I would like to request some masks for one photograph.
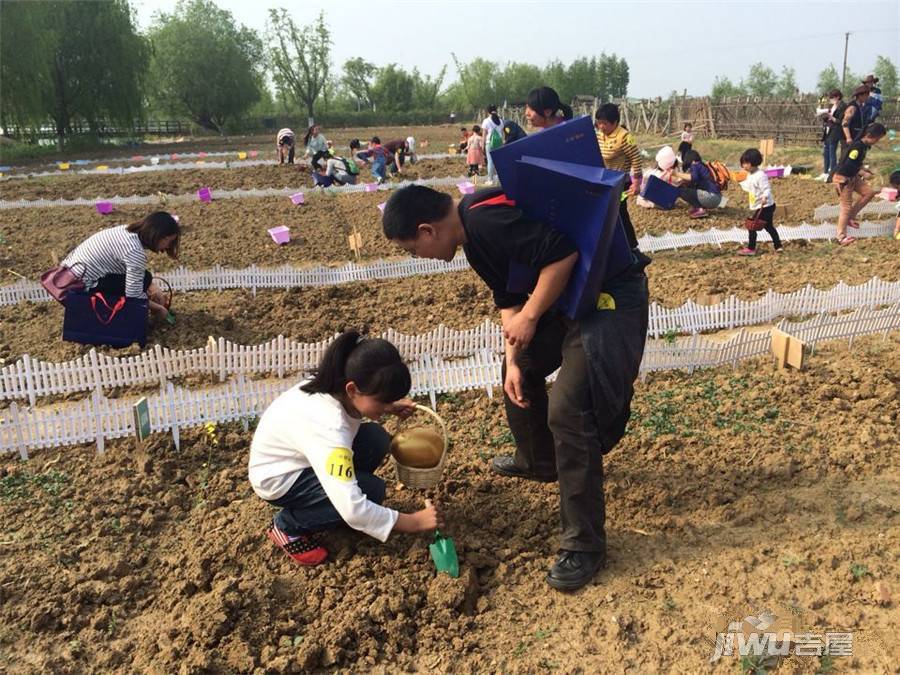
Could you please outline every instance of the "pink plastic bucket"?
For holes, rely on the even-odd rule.
[[[458,188],[462,194],[470,194],[474,193],[475,189],[475,185],[470,182],[466,181],[467,182],[462,182],[457,184]]]
[[[197,194],[200,201],[203,202],[208,203],[212,201],[211,192],[210,187],[205,187],[198,190]]]
[[[280,226],[266,230],[275,242],[280,245],[287,244],[290,240],[290,229],[286,226]]]
[[[304,203],[304,193],[299,192],[289,197],[294,205],[299,205]]]
[[[103,215],[106,215],[110,213],[114,210],[114,206],[111,202],[107,202],[97,202],[95,205],[97,212]]]
[[[365,192],[374,192],[378,190],[378,185],[375,183],[367,183],[369,184],[365,184]]]

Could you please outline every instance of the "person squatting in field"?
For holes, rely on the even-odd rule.
[[[323,534],[344,524],[384,542],[394,532],[428,532],[442,525],[441,513],[430,503],[415,513],[402,513],[382,505],[386,494],[385,482],[374,473],[389,452],[391,437],[377,422],[362,422],[363,417],[376,421],[388,413],[406,419],[416,408],[408,396],[412,378],[396,347],[384,339],[363,338],[356,331],[342,333],[329,345],[313,377],[304,381],[280,395],[264,412],[252,438],[247,474],[255,494],[280,510],[266,529],[266,536],[299,565],[318,565],[327,558],[327,550],[322,544]]]
[[[554,306],[567,284],[579,252],[566,236],[525,214],[498,188],[482,190],[458,199],[424,186],[410,185],[395,192],[386,203],[382,223],[385,236],[412,255],[451,261],[461,245],[471,266],[492,291],[495,305],[499,308],[506,340],[503,368],[504,400],[508,423],[517,444],[515,456],[494,457],[491,470],[503,476],[545,482],[559,481],[561,523],[560,554],[546,576],[549,584],[558,590],[574,590],[588,583],[606,561],[605,509],[602,458],[623,436],[646,337],[648,314],[647,278],[642,269],[650,260],[633,251],[631,267],[604,285],[602,308],[577,322],[564,317]],[[528,292],[509,291],[510,267],[519,264],[540,272]],[[544,379],[559,368],[559,375],[548,396]]]
[[[181,227],[172,215],[164,211],[152,212],[141,220],[127,225],[120,225],[105,229],[92,235],[80,244],[62,261],[62,265],[82,274],[81,279],[86,291],[101,293],[107,297],[147,298],[150,312],[159,319],[165,319],[169,312],[164,293],[152,282],[153,276],[147,268],[146,250],[166,254],[173,259],[177,259],[180,245]]]

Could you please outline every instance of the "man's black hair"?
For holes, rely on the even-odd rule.
[[[434,223],[445,217],[453,207],[453,200],[451,196],[428,187],[419,185],[410,185],[396,191],[387,201],[382,218],[383,232],[389,240],[410,240],[416,237],[418,225],[424,223]]]
[[[610,123],[617,124],[620,122],[620,114],[619,107],[611,102],[600,106],[595,114],[595,119],[599,121],[605,121]]]

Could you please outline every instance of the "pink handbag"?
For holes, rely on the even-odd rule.
[[[71,268],[63,265],[59,265],[43,273],[40,278],[41,284],[53,298],[62,303],[69,292],[84,292],[85,288],[82,277],[86,269],[82,263],[75,263]],[[81,275],[76,274],[74,268],[80,264],[82,271]]]

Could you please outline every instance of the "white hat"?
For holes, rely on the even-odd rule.
[[[659,167],[664,170],[669,170],[676,164],[676,154],[671,146],[665,145],[656,153],[656,162]]]

